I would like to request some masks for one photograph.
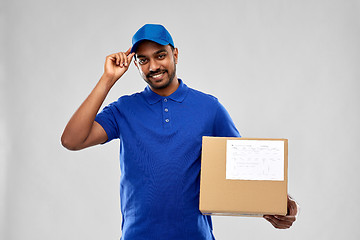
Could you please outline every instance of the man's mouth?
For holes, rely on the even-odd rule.
[[[164,71],[157,73],[149,74],[148,77],[154,79],[154,80],[158,80],[162,79],[163,75],[167,72],[165,71]]]

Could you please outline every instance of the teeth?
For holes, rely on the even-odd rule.
[[[153,75],[152,77],[154,78],[158,78],[164,73],[161,73],[157,75]]]

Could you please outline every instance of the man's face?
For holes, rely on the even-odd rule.
[[[142,41],[136,51],[136,58],[135,63],[143,79],[149,84],[151,88],[156,89],[163,89],[169,86],[171,82],[172,82],[176,75],[176,65],[178,57],[178,52],[177,48],[173,49],[168,45],[164,46],[151,41]]]

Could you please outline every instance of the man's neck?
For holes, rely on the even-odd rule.
[[[173,80],[171,81],[170,86],[169,84],[166,88],[160,89],[155,89],[151,87],[150,87],[152,91],[156,93],[161,96],[165,97],[169,96],[176,91],[179,86],[179,81],[177,77],[175,76]]]

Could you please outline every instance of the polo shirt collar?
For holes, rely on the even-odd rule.
[[[188,90],[188,88],[186,84],[185,85],[181,79],[178,79],[179,83],[179,85],[176,91],[169,96],[168,97],[164,97],[159,95],[151,90],[152,89],[148,86],[144,89],[143,93],[145,97],[149,104],[154,104],[163,99],[166,98],[170,99],[177,102],[182,102],[185,98],[187,94]]]

